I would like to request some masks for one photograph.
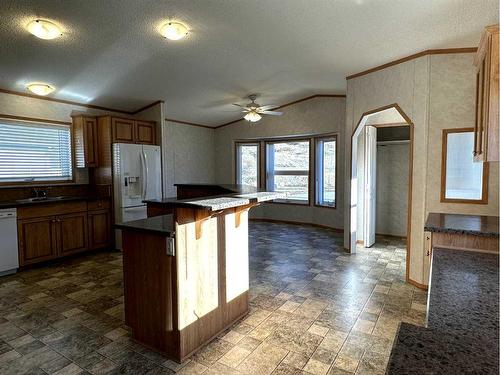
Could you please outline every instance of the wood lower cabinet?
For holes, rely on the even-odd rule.
[[[79,213],[69,214],[57,217],[58,231],[58,251],[61,256],[72,254],[87,250],[88,246],[87,227],[87,212],[81,212]]]
[[[18,243],[20,263],[21,266],[32,264],[82,252],[88,250],[112,247],[113,243],[112,237],[110,203],[108,199],[87,202],[49,203],[41,205],[22,207],[18,208]]]
[[[111,219],[109,210],[96,210],[94,211],[89,211],[88,214],[89,245],[89,249],[96,249],[109,247],[112,245],[111,226]]]
[[[18,246],[19,250],[20,264],[24,265],[44,261],[57,257],[57,225],[55,217],[44,217],[42,218],[37,218],[21,220],[18,221]]]

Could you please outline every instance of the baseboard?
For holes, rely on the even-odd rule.
[[[276,223],[280,223],[296,225],[301,225],[312,226],[330,230],[334,231],[338,233],[344,233],[343,229],[328,226],[320,224],[305,222],[301,222],[285,220],[281,220],[264,218],[249,218],[249,220],[254,221],[258,221]]]

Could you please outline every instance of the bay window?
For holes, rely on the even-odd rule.
[[[236,143],[236,183],[258,187],[259,185],[259,143]]]
[[[336,136],[315,138],[316,166],[315,204],[319,206],[332,207],[336,207]]]

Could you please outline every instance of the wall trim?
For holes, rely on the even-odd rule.
[[[210,126],[196,123],[192,122],[185,121],[168,118],[165,118],[165,121],[173,122],[175,123],[187,125],[199,127],[210,129],[214,130],[216,128]]]
[[[131,113],[133,115],[138,114],[138,113],[150,108],[158,104],[161,104],[165,102],[162,100],[158,100],[154,102],[145,106]]]
[[[337,233],[343,233],[344,231],[343,229],[332,227],[325,225],[314,223],[307,222],[303,222],[284,220],[273,219],[263,218],[249,218],[250,221],[257,221],[275,223],[279,223],[295,225],[303,225],[317,227],[319,228],[331,230]]]
[[[54,124],[66,125],[70,125],[73,123],[71,122],[64,121],[45,119],[36,118],[21,116],[5,114],[0,114],[0,118],[7,119],[19,120],[31,122],[47,123]]]
[[[354,74],[347,76],[345,80],[348,80],[362,76],[371,73],[399,64],[424,56],[429,55],[449,54],[466,53],[477,53],[477,47],[467,47],[465,48],[459,48],[437,49],[429,49],[395,60],[389,62]]]
[[[346,98],[346,94],[317,94],[299,99],[279,106],[273,109],[274,110],[279,109],[295,104],[315,98],[325,97],[332,98]],[[216,129],[230,125],[244,120],[245,119],[242,118],[235,120],[213,127],[215,129]]]

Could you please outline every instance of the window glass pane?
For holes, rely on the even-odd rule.
[[[309,141],[299,141],[295,142],[290,142],[274,143],[274,171],[297,170],[309,170]]]
[[[239,155],[238,156],[238,164],[239,162],[238,171],[239,174],[238,179],[238,183],[241,184],[248,185],[256,187],[258,186],[258,145],[239,145],[238,148]]]
[[[274,179],[274,191],[285,192],[289,193],[286,200],[291,200],[308,201],[308,176],[301,175],[297,176],[293,175],[276,175]]]
[[[324,139],[322,140],[318,140],[316,145],[317,159],[317,194],[316,203],[320,205],[331,206],[335,206],[335,179],[336,159],[335,155],[336,151],[336,143],[335,139]]]
[[[289,193],[286,201],[297,201],[301,203],[307,203],[309,200],[309,141],[292,141],[288,142],[267,143],[267,187],[269,190]]]
[[[71,156],[71,140],[70,125],[54,125],[13,123],[0,120],[0,182],[33,181],[72,180]]]
[[[447,133],[447,139],[446,162],[446,175],[445,198],[450,199],[459,199],[482,200],[483,167],[483,163],[473,163],[473,149],[474,137],[473,132],[462,132],[460,133]]]

